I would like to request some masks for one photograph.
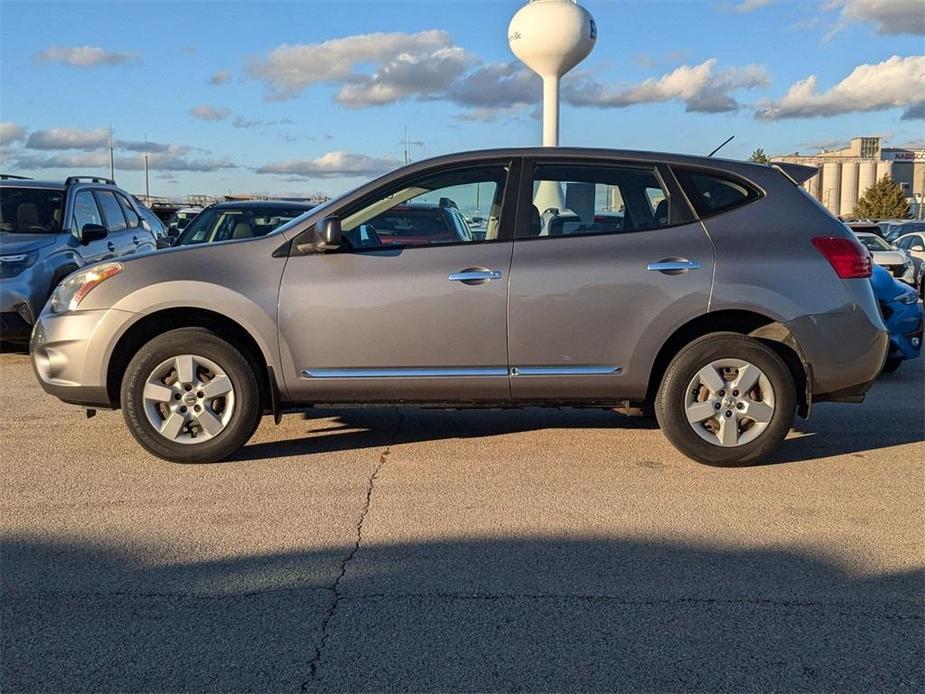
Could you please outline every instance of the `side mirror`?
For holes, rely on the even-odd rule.
[[[177,238],[170,236],[164,236],[162,237],[158,237],[156,241],[156,247],[159,249],[169,248],[175,245]]]
[[[316,252],[323,252],[339,248],[342,242],[342,231],[340,217],[332,216],[323,219],[316,224],[314,228],[314,235],[313,250]]]
[[[81,242],[85,244],[106,238],[108,234],[108,230],[105,226],[91,223],[86,223],[81,230]]]
[[[179,237],[180,233],[180,229],[175,225],[171,225],[171,226],[167,228],[166,232],[168,236],[175,238]]]

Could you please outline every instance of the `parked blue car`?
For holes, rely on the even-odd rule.
[[[890,348],[883,372],[892,372],[899,368],[903,361],[920,356],[923,336],[923,307],[914,288],[896,280],[882,267],[874,264],[871,279],[871,283],[886,325],[890,333]]]

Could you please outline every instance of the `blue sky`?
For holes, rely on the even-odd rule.
[[[401,161],[404,127],[408,128],[414,159],[465,149],[538,144],[540,85],[514,62],[506,41],[508,21],[523,2],[500,0],[489,2],[53,2],[1,0],[0,13],[0,170],[44,177],[108,172],[107,126],[111,123],[116,138],[117,181],[132,192],[144,192],[139,150],[146,134],[151,143],[152,193],[166,195],[233,192],[338,193]],[[723,155],[744,158],[758,146],[773,154],[809,150],[874,133],[897,145],[922,142],[925,124],[925,0],[830,0],[807,2],[776,0],[584,1],[599,26],[599,39],[591,56],[563,80],[561,144],[705,153],[734,133]]]

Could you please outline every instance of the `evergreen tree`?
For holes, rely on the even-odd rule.
[[[858,202],[854,212],[855,217],[862,219],[900,219],[909,217],[910,210],[900,185],[895,182],[889,175],[885,175],[866,191]]]
[[[763,164],[770,164],[771,162],[770,157],[766,154],[762,148],[758,148],[751,154],[748,160],[749,162]]]

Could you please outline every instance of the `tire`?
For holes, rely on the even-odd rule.
[[[899,369],[901,365],[903,360],[899,358],[894,357],[890,358],[887,358],[883,367],[882,372],[885,373],[893,373]]]
[[[129,363],[123,379],[120,396],[124,419],[133,436],[144,449],[163,460],[180,463],[208,463],[223,460],[238,450],[252,435],[259,423],[261,411],[258,383],[255,372],[240,350],[204,328],[181,328],[160,335],[142,346]]]
[[[675,447],[689,458],[707,465],[723,467],[744,466],[757,463],[777,449],[789,431],[797,404],[797,393],[792,375],[781,357],[760,341],[737,333],[714,333],[695,340],[680,351],[670,363],[663,377],[655,402],[656,416],[665,435]],[[741,394],[734,385],[743,379],[750,383],[755,383]]]

